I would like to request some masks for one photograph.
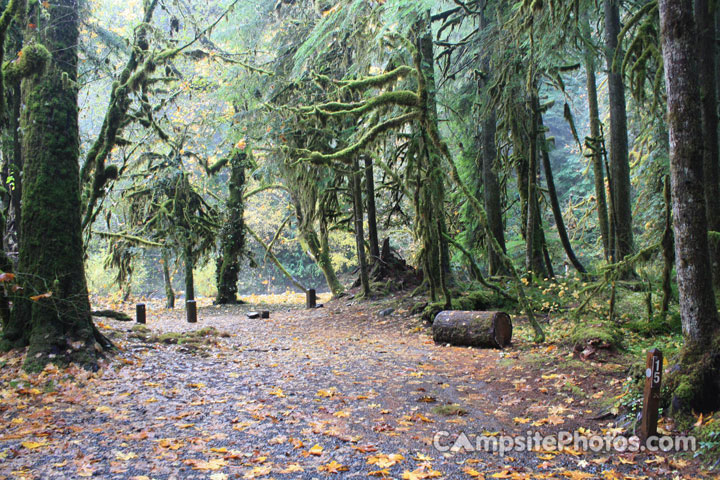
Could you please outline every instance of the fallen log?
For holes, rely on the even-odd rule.
[[[503,312],[463,311],[441,311],[435,318],[433,325],[433,338],[436,343],[442,343],[460,346],[467,346],[485,348],[503,348],[510,345],[512,336],[512,323],[509,315]]]

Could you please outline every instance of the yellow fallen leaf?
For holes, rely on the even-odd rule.
[[[483,474],[475,469],[471,467],[465,467],[461,470],[465,473],[471,477],[480,479],[484,478]]]
[[[347,471],[348,467],[339,463],[333,459],[331,462],[325,465],[321,465],[317,467],[318,472],[319,471],[330,473],[339,473],[343,471]]]
[[[286,467],[282,470],[281,469],[280,473],[285,474],[293,473],[304,472],[304,468],[298,464],[296,462],[295,464],[291,464]]]
[[[35,449],[43,447],[47,445],[48,444],[43,442],[25,441],[27,442],[22,442],[22,446],[28,449]]]
[[[116,459],[123,461],[127,461],[132,459],[137,458],[137,455],[133,452],[124,453],[120,452],[116,452]]]
[[[268,394],[280,398],[285,398],[286,396],[281,388],[277,387],[276,387],[272,389],[271,390]]]
[[[313,455],[318,456],[322,455],[324,449],[323,448],[323,447],[317,444],[316,445],[315,445],[309,450],[309,454]]]

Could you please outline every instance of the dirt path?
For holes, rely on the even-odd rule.
[[[338,302],[316,310],[274,311],[269,320],[245,318],[246,307],[203,308],[197,326],[185,324],[182,311],[148,318],[149,332],[130,332],[130,324],[104,322],[124,351],[96,375],[77,370],[52,371],[31,378],[19,373],[20,356],[4,356],[0,434],[0,478],[55,479],[86,477],[115,479],[336,478],[574,478],[703,478],[687,460],[677,460],[665,455],[585,453],[568,449],[563,452],[440,452],[432,446],[435,435],[442,445],[450,445],[461,432],[491,436],[539,431],[545,433],[582,428],[599,433],[613,427],[612,423],[588,420],[601,409],[600,400],[619,393],[623,368],[612,364],[568,367],[566,355],[549,349],[537,350],[520,340],[515,348],[504,352],[436,346],[420,323],[401,314],[378,316],[383,306],[354,305]],[[197,343],[170,345],[157,341],[158,334],[201,329],[214,326],[216,332]]]

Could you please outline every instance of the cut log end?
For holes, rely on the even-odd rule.
[[[436,343],[442,343],[460,346],[467,346],[483,348],[503,348],[511,345],[512,335],[512,323],[509,315],[504,312],[454,311],[441,311],[435,318],[433,325],[433,337]]]

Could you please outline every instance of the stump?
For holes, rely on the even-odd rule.
[[[141,303],[136,305],[136,322],[139,324],[146,324],[146,305]]]
[[[446,343],[458,346],[467,346],[485,348],[503,348],[510,345],[512,336],[512,324],[509,315],[503,312],[461,311],[441,311],[435,318],[433,325],[433,340],[438,343]]]
[[[311,309],[316,308],[316,290],[314,289],[309,289],[306,293],[306,307],[307,309]]]
[[[187,300],[186,303],[186,315],[188,323],[197,323],[197,305],[195,300]]]

